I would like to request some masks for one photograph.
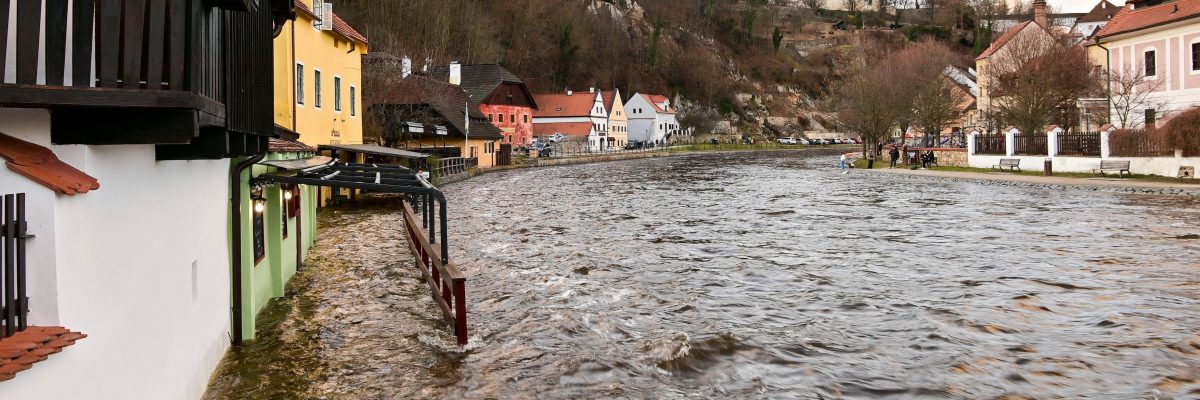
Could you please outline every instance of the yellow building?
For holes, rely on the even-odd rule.
[[[602,91],[602,96],[608,117],[607,129],[608,129],[607,139],[608,143],[604,146],[606,148],[619,149],[626,145],[628,141],[628,119],[624,112],[624,103],[621,97],[619,90],[614,88],[614,90],[606,91]]]
[[[275,71],[275,124],[297,133],[301,142],[314,147],[324,144],[363,144],[362,113],[362,56],[367,53],[367,39],[336,15],[313,4],[314,0],[294,0],[297,13],[295,20],[286,23],[274,41]]]

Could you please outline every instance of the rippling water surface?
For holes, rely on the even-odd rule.
[[[335,221],[326,211],[314,264],[292,287],[293,298],[326,299],[336,306],[286,299],[273,306],[280,321],[271,332],[292,342],[235,354],[215,380],[209,396],[529,398],[1200,398],[1200,239],[1200,202],[1196,198],[1026,189],[966,183],[923,182],[865,173],[838,174],[831,167],[832,154],[795,152],[704,155],[504,172],[450,186],[452,255],[468,275],[472,346],[459,350],[444,330],[406,255],[381,250],[375,231],[395,225],[397,216],[344,209]],[[353,325],[319,315],[322,311],[360,317]],[[362,239],[329,239],[338,235],[361,235]],[[276,367],[254,372],[259,363]]]

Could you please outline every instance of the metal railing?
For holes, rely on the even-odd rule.
[[[1005,135],[980,135],[976,137],[975,146],[975,154],[1006,155],[1006,150]]]
[[[453,329],[459,346],[467,344],[468,338],[465,290],[466,284],[466,277],[457,266],[446,257],[430,239],[436,236],[425,229],[433,226],[432,203],[427,199],[422,200],[417,197],[410,197],[409,201],[403,202],[403,215],[410,248],[422,273],[429,284],[432,296],[442,312],[445,320]],[[419,220],[413,208],[412,203],[418,204],[417,208],[425,210]],[[443,224],[443,242],[445,237]]]
[[[26,263],[25,240],[29,238],[25,216],[25,193],[4,195],[2,212],[0,212],[0,257],[2,268],[0,279],[0,316],[3,321],[0,338],[9,337],[27,328],[28,324],[28,299],[26,291]]]
[[[1058,135],[1057,152],[1059,156],[1070,156],[1101,157],[1101,135],[1098,133],[1065,133]]]
[[[1033,134],[1027,135],[1019,134],[1014,136],[1014,153],[1018,155],[1048,155],[1048,136],[1045,134]]]

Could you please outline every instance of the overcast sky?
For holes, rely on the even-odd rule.
[[[1062,12],[1071,13],[1086,13],[1100,1],[1098,0],[1047,0],[1047,3],[1052,7],[1058,7]],[[1110,0],[1110,2],[1118,6],[1124,5],[1124,0]]]

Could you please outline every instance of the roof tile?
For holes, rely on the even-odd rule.
[[[360,42],[364,44],[368,44],[367,38],[357,31],[337,15],[334,13],[334,31],[349,39]],[[315,13],[308,6],[304,0],[294,0],[294,3],[297,10],[303,12],[312,18],[316,18]]]
[[[584,92],[582,93],[573,93],[569,95],[565,93],[552,93],[538,94],[534,95],[535,101],[539,106],[539,109],[534,112],[534,118],[567,117],[589,117],[596,98],[596,93]]]
[[[556,133],[561,133],[568,136],[580,136],[585,137],[590,135],[592,127],[591,122],[571,122],[569,123],[534,123],[533,128],[534,134],[539,136],[548,135],[552,135]]]
[[[1095,37],[1105,37],[1139,30],[1163,24],[1200,17],[1200,0],[1180,0],[1147,7],[1140,7],[1134,10],[1132,5],[1126,4],[1096,33]]]
[[[62,347],[70,346],[74,341],[88,337],[84,334],[70,331],[61,327],[30,327],[24,331],[18,332],[11,337],[0,339],[0,382],[12,379],[18,373],[30,369],[34,363],[46,360],[51,355],[60,352]]]
[[[100,185],[96,179],[77,169],[61,161],[50,149],[0,133],[0,158],[6,159],[8,168],[62,194],[69,195],[79,194],[98,189]]]

